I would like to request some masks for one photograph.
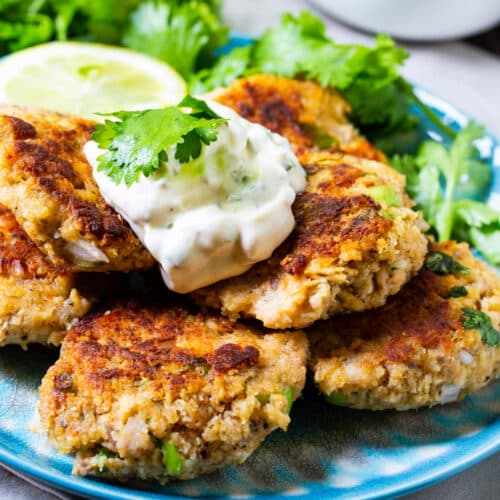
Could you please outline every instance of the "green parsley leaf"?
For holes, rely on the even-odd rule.
[[[193,72],[212,60],[212,52],[218,47],[226,43],[228,30],[219,20],[216,14],[204,3],[195,0],[179,4],[175,2],[161,1],[151,1],[143,3],[132,13],[130,23],[123,37],[122,41],[125,46],[148,54],[164,61],[176,68],[185,78],[189,78]],[[203,54],[203,61],[199,60]]]
[[[106,120],[104,124],[98,124],[92,137],[106,152],[98,158],[98,170],[103,172],[118,184],[123,181],[128,186],[138,181],[141,175],[148,177],[158,170],[161,164],[169,160],[169,154],[175,150],[175,159],[182,163],[186,163],[200,156],[203,144],[207,145],[216,140],[218,127],[228,122],[211,110],[204,101],[188,96],[176,106],[167,108],[134,112],[119,112],[111,114],[117,121]],[[190,107],[190,111],[181,109]]]
[[[169,475],[173,476],[177,476],[182,472],[183,468],[183,461],[182,457],[178,451],[173,443],[169,442],[162,443],[163,464],[165,469]]]
[[[463,286],[455,286],[450,289],[450,290],[445,296],[444,298],[456,298],[463,297],[468,295],[468,293],[467,289]]]
[[[490,316],[483,312],[481,312],[471,308],[462,308],[462,324],[465,329],[475,329],[480,331],[482,340],[483,343],[491,347],[500,347],[500,332],[493,327]]]
[[[469,274],[470,270],[448,255],[438,251],[436,251],[429,254],[425,261],[424,265],[426,269],[434,273],[439,275],[460,274]]]

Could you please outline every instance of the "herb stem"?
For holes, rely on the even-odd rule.
[[[420,107],[422,111],[429,120],[444,133],[452,139],[455,139],[458,133],[450,126],[443,122],[441,118],[424,103],[416,94],[413,87],[407,82],[403,80],[402,82],[408,96],[416,105]]]

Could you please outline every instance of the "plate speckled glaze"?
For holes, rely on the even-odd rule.
[[[388,411],[372,413],[339,408],[326,404],[309,381],[303,397],[293,407],[291,424],[287,434],[276,430],[244,465],[229,467],[195,480],[162,486],[137,482],[120,484],[71,476],[72,457],[60,455],[47,442],[44,436],[32,431],[39,383],[46,370],[57,359],[57,351],[34,346],[26,352],[14,346],[0,350],[0,461],[26,475],[64,490],[88,497],[129,500],[162,499],[182,496],[197,497],[204,496],[238,498],[282,498],[293,497],[298,499],[345,498],[365,499],[401,495],[446,478],[470,466],[500,450],[500,381],[457,404],[402,413]],[[482,156],[489,161],[494,171],[494,181],[490,195],[490,203],[500,209],[500,144],[489,134],[478,143]],[[469,119],[452,105],[418,87],[418,96],[454,127],[459,130]],[[436,136],[437,131],[424,119],[422,133]],[[243,45],[248,39],[234,38],[232,44]]]

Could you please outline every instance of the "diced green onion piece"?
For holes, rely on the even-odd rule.
[[[181,473],[183,468],[183,460],[181,456],[177,450],[174,444],[170,442],[166,442],[162,444],[163,462],[164,467],[169,475],[175,476]]]
[[[287,401],[287,405],[286,412],[288,414],[290,414],[292,408],[293,402],[293,389],[291,388],[289,388],[282,392],[282,394],[286,397]]]
[[[264,393],[257,393],[255,396],[255,397],[259,402],[262,405],[264,405],[268,403],[270,398],[270,394],[266,392],[262,392]]]
[[[101,473],[105,471],[105,463],[107,458],[115,458],[119,455],[111,451],[104,448],[101,448],[97,455],[97,463],[99,472]]]
[[[339,406],[345,406],[347,403],[347,398],[344,394],[335,392],[334,392],[327,396],[326,395],[326,400],[330,403]]]
[[[395,192],[393,188],[386,186],[378,185],[380,186],[374,186],[368,189],[369,194],[375,201],[379,203],[383,203],[389,206],[398,207],[402,207],[402,201],[400,196]]]

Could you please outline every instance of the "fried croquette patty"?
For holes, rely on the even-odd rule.
[[[0,202],[12,211],[19,223],[35,243],[48,257],[53,264],[70,270],[87,271],[125,271],[146,269],[153,265],[153,259],[121,217],[106,204],[92,176],[92,170],[83,152],[83,146],[89,140],[94,124],[89,121],[52,112],[12,106],[0,107]]]
[[[350,110],[348,103],[336,90],[324,88],[312,81],[304,81],[260,74],[237,80],[227,88],[215,90],[210,96],[220,103],[233,109],[247,120],[257,123],[286,138],[290,143],[299,157],[312,150],[327,149],[339,150],[348,154],[374,160],[385,161],[385,156],[360,135],[346,117]]]
[[[410,208],[412,203],[405,194],[405,178],[386,165],[341,154],[313,153],[308,155],[303,165],[307,174],[307,189],[297,196],[293,209],[296,222],[295,230],[267,261],[256,264],[246,273],[194,292],[193,297],[198,302],[221,310],[224,315],[235,318],[239,316],[257,318],[268,328],[302,328],[331,315],[349,311],[361,311],[383,305],[388,296],[395,294],[421,268],[427,249],[427,241],[423,234],[426,227],[421,215]]]
[[[500,349],[483,341],[480,330],[466,328],[464,309],[470,308],[487,314],[491,319],[492,327],[498,329],[500,324],[500,279],[495,272],[473,256],[466,245],[449,242],[432,245],[430,249],[450,256],[468,269],[468,273],[440,275],[424,269],[397,295],[389,300],[385,307],[370,312],[342,316],[314,325],[310,331],[312,357],[310,364],[316,384],[331,402],[356,408],[373,410],[390,409],[404,410],[456,401],[478,390],[500,374]]]
[[[286,429],[290,421],[289,412],[292,401],[298,397],[304,385],[308,350],[307,339],[302,332],[266,332],[256,327],[239,324],[215,315],[194,313],[179,305],[157,307],[135,304],[125,304],[104,313],[92,315],[80,321],[69,333],[63,343],[60,358],[43,379],[39,409],[42,425],[59,450],[65,453],[77,453],[74,471],[77,475],[100,475],[122,480],[132,477],[165,481],[172,479],[189,479],[227,464],[243,462],[275,428]]]
[[[0,346],[8,344],[19,344],[23,346],[34,342],[52,344],[56,345],[60,344],[67,328],[78,318],[84,315],[90,309],[90,301],[75,288],[76,280],[73,274],[52,265],[29,238],[19,225],[11,212],[0,204]]]

